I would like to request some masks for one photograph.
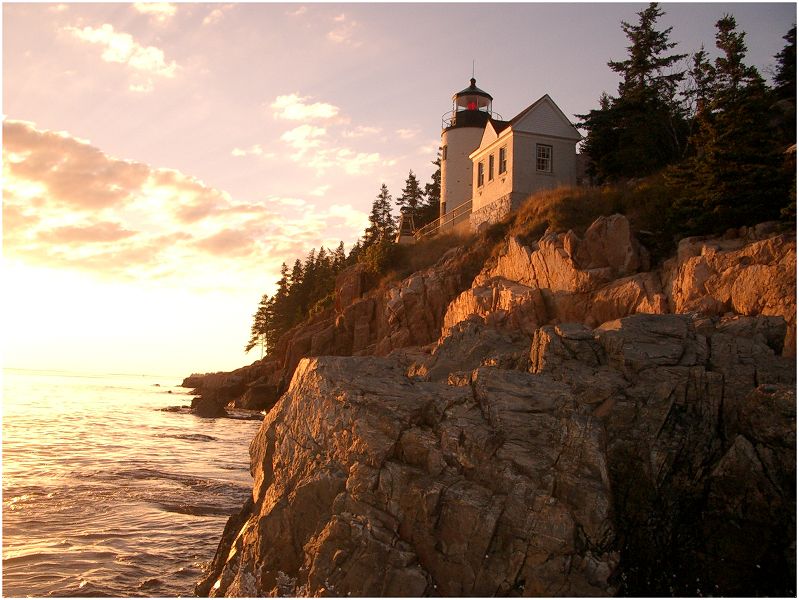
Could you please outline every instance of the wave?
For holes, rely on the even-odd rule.
[[[185,440],[194,441],[216,441],[219,439],[212,436],[201,434],[156,434],[155,437],[164,438],[169,438]]]

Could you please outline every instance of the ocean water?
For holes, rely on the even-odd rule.
[[[212,559],[228,516],[239,510],[251,489],[248,445],[260,425],[259,421],[210,420],[183,413],[160,411],[164,407],[189,404],[191,398],[184,388],[175,387],[178,377],[49,373],[4,369],[3,382],[2,461],[2,592],[5,597],[36,596],[191,596],[202,567]]]

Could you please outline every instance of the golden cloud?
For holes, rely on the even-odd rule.
[[[98,222],[88,224],[64,226],[44,231],[38,233],[38,237],[45,241],[63,244],[103,243],[114,242],[136,235],[136,231],[128,230],[114,222]]]
[[[316,119],[330,119],[336,117],[339,112],[339,108],[329,103],[316,102],[310,104],[306,102],[310,97],[302,97],[295,93],[276,97],[270,106],[275,111],[274,116],[281,119],[306,121]]]
[[[321,246],[334,247],[340,239],[355,239],[366,225],[366,214],[346,204],[318,208],[301,198],[270,196],[255,202],[235,201],[230,195],[180,171],[155,168],[147,164],[115,158],[68,133],[43,130],[28,122],[7,120],[3,124],[3,218],[4,254],[9,258],[36,265],[93,272],[101,276],[126,279],[186,277],[186,285],[193,285],[197,271],[214,275],[230,285],[241,285],[235,278],[263,280],[264,272],[277,272],[280,263],[304,256],[312,248]]]
[[[177,6],[173,3],[155,2],[135,2],[133,7],[137,12],[148,15],[157,23],[162,24],[166,22],[176,14],[177,10]]]
[[[105,62],[125,64],[142,78],[130,84],[129,89],[136,92],[150,92],[153,88],[152,76],[167,78],[174,78],[179,67],[175,61],[166,61],[164,51],[154,46],[145,46],[136,41],[131,34],[116,31],[111,24],[106,23],[98,27],[87,26],[82,28],[69,26],[63,30],[78,39],[102,47],[103,51],[101,57]]]

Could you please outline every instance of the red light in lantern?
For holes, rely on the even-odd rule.
[[[469,103],[468,101],[467,108],[469,110],[475,110],[477,109],[477,105],[476,102],[472,101],[470,101]]]

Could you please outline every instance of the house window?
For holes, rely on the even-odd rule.
[[[503,147],[499,149],[499,171],[498,171],[500,175],[507,171],[507,148]]]
[[[552,146],[550,145],[536,144],[536,171],[550,173],[552,172]]]
[[[447,145],[444,145],[442,148],[442,161],[446,160],[447,158]]]
[[[483,186],[484,182],[484,161],[483,163],[482,161],[478,163],[477,182],[478,187]]]
[[[494,179],[494,156],[492,153],[489,157],[488,170],[488,180],[491,181]]]

